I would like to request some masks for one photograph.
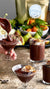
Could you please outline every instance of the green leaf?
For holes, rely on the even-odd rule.
[[[37,26],[38,30],[37,33],[41,36],[42,36],[43,30]]]
[[[12,19],[13,20],[9,20],[10,24],[11,24],[12,28],[14,28],[16,23],[16,20]]]
[[[46,26],[44,25],[49,24],[43,20],[39,19],[35,19],[35,23],[39,25],[43,25]]]
[[[21,25],[23,26],[19,26],[23,28],[21,29],[25,31],[27,29],[31,28],[32,27],[27,25]]]

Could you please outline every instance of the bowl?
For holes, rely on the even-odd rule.
[[[49,26],[48,29],[47,29],[43,31],[43,35],[41,36],[45,36],[48,32],[49,30]]]
[[[44,29],[42,36],[45,36],[49,30],[49,26],[45,31]],[[19,30],[24,34],[26,35],[28,33],[27,31],[23,31],[22,28],[22,26]],[[29,32],[32,36],[34,36],[36,32]]]

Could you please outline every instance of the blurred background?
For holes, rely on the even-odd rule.
[[[16,17],[16,13],[15,4],[15,0],[0,0],[0,17],[3,17],[5,13],[8,13],[8,17],[6,18],[11,19],[12,19]],[[49,11],[50,9],[50,2],[49,4]],[[50,1],[50,0],[49,0],[49,1]]]
[[[15,0],[0,0],[0,17],[3,17],[5,13],[9,13],[8,14],[7,18],[12,19],[16,17],[16,13],[15,4]]]

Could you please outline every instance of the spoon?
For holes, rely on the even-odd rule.
[[[5,84],[10,80],[5,80],[1,79],[0,78],[1,84]]]

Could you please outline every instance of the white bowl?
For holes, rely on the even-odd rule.
[[[41,36],[45,36],[48,32],[49,30],[49,26],[48,29],[43,31],[43,35]]]
[[[43,32],[42,36],[46,35],[49,30],[49,26],[48,29],[43,31]],[[24,34],[25,34],[29,33],[26,31],[23,31],[21,27],[19,30]],[[32,36],[35,36],[33,35],[37,32],[29,32]]]

